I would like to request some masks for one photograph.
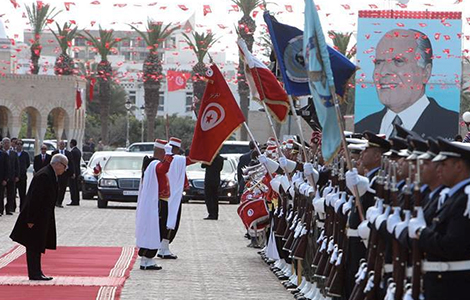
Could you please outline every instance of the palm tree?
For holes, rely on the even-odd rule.
[[[251,14],[255,8],[264,3],[264,0],[232,0],[232,2],[238,6],[243,13],[243,17],[238,21],[238,30],[239,34],[245,41],[247,45],[249,51],[252,52],[253,48],[254,40],[254,33],[256,29],[256,24],[254,20],[251,16]],[[245,71],[243,67],[244,63],[241,56],[239,60],[238,79],[238,89],[240,97],[240,107],[248,123],[248,119],[249,103],[250,99],[249,97],[250,93],[248,84],[246,82]],[[241,139],[246,141],[248,137],[245,127],[241,127]]]
[[[99,37],[92,36],[89,32],[85,31],[80,36],[86,39],[96,50],[101,57],[101,60],[97,67],[97,75],[99,87],[99,92],[98,96],[100,103],[101,129],[101,136],[104,143],[108,144],[108,127],[109,119],[108,121],[111,98],[111,82],[113,79],[112,68],[111,64],[108,60],[108,56],[114,46],[124,39],[113,38],[114,30],[103,30],[100,25],[99,30]]]
[[[334,47],[336,50],[344,55],[349,59],[353,58],[356,54],[356,45],[350,48],[349,44],[353,32],[345,33],[333,31],[328,31],[328,36],[332,39]],[[349,115],[354,114],[355,100],[355,94],[353,89],[347,88],[344,96],[340,106],[341,107],[341,111],[343,115]],[[355,81],[354,76],[349,81],[354,85]]]
[[[56,75],[70,75],[74,74],[75,65],[73,59],[68,55],[67,51],[69,48],[73,39],[76,37],[78,27],[72,28],[70,23],[65,22],[62,28],[60,26],[56,21],[57,33],[52,31],[62,51],[60,55],[57,57],[54,68]]]
[[[349,59],[350,59],[355,56],[356,52],[356,45],[355,45],[350,49],[349,50],[349,45],[352,34],[352,32],[346,33],[339,32],[333,31],[328,31],[329,36],[332,40],[334,45],[334,47],[336,50],[344,55]]]
[[[206,34],[204,33],[192,32],[192,39],[184,33],[183,34],[189,47],[193,50],[196,55],[197,59],[197,63],[193,67],[193,96],[197,99],[202,100],[206,84],[206,83],[203,79],[207,70],[204,60],[205,56],[207,55],[210,48],[217,40],[212,32]],[[196,108],[195,112],[197,116],[200,102],[196,104]]]
[[[147,124],[147,140],[152,140],[156,137],[154,133],[155,127],[155,120],[159,104],[159,95],[161,86],[162,72],[162,68],[161,55],[158,51],[159,46],[163,44],[166,39],[179,27],[171,27],[171,23],[166,25],[148,19],[146,32],[141,31],[134,26],[130,25],[144,40],[149,50],[149,54],[143,64],[143,77],[144,89],[145,109]]]
[[[38,4],[33,3],[31,6],[26,6],[29,22],[31,26],[34,35],[32,44],[30,48],[31,50],[31,74],[38,74],[39,70],[39,60],[42,48],[40,42],[40,38],[43,31],[47,23],[58,15],[61,11],[54,13],[55,8],[50,8],[49,4],[42,4],[42,2],[38,2]]]

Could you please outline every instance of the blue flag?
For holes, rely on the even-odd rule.
[[[303,50],[303,31],[297,28],[279,22],[265,10],[263,17],[268,27],[271,39],[283,80],[285,89],[289,95],[299,96],[310,95],[310,90],[308,82],[308,76],[304,61]],[[327,46],[330,57],[336,91],[337,94],[343,97],[346,89],[345,89],[347,82],[355,72],[356,66],[340,53],[331,47]]]
[[[325,161],[330,161],[335,155],[341,144],[341,135],[335,109],[334,102],[330,87],[334,87],[334,79],[327,47],[318,14],[315,6],[312,0],[305,0],[305,17],[303,43],[303,54],[309,78],[309,84],[315,107],[320,124],[323,128],[322,133],[322,154]]]

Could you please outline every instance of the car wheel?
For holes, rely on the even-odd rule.
[[[238,197],[233,197],[235,198],[230,198],[229,201],[230,204],[239,204],[240,202]]]
[[[98,195],[98,199],[97,204],[98,208],[106,208],[108,205],[108,201],[101,199]]]
[[[182,197],[182,198],[181,202],[184,203],[188,203],[189,202],[189,198],[185,197]]]
[[[92,193],[83,193],[82,191],[82,199],[87,200],[92,200],[94,198],[94,194]]]

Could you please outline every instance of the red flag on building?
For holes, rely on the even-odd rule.
[[[279,122],[285,122],[289,109],[289,104],[288,95],[274,75],[265,64],[255,57],[252,54],[248,49],[244,40],[239,38],[238,43],[240,51],[245,63],[245,75],[252,94],[255,100],[265,102],[272,116]]]
[[[184,72],[171,70],[167,70],[167,80],[168,90],[169,92],[178,90],[183,89],[185,89],[187,81],[191,76],[192,75],[188,72]]]
[[[76,109],[79,109],[81,107],[82,103],[82,99],[81,90],[80,88],[76,88],[76,100],[75,98],[76,104]]]
[[[90,102],[92,102],[94,95],[94,87],[96,82],[96,78],[92,77],[90,80],[89,93],[89,98]]]
[[[223,76],[217,66],[213,64],[206,73],[206,77],[208,81],[200,107],[189,156],[191,159],[209,164],[212,162],[222,144],[245,120],[245,119],[232,93]]]

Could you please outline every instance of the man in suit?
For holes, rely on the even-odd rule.
[[[0,197],[1,201],[0,206],[0,216],[4,215],[3,214],[4,206],[4,193],[8,178],[9,170],[9,157],[7,153],[3,151],[3,150],[0,146]]]
[[[30,165],[30,158],[29,154],[25,151],[23,151],[23,142],[20,140],[18,140],[16,145],[16,149],[18,157],[19,163],[19,180],[17,183],[16,188],[17,188],[20,200],[20,212],[25,202],[27,186],[27,171]]]
[[[33,178],[29,188],[24,208],[20,213],[10,237],[14,241],[18,242],[26,247],[26,251],[28,274],[30,280],[51,280],[52,278],[44,275],[41,268],[41,253],[45,253],[45,249],[56,249],[56,231],[54,207],[56,203],[58,187],[57,181],[57,177],[63,174],[67,168],[68,160],[64,155],[58,154],[52,157],[50,165],[41,169]]]
[[[381,111],[371,114],[355,124],[355,132],[361,132],[368,130],[377,133],[381,133],[389,137],[395,136],[396,132],[393,128],[395,124],[401,125],[405,128],[417,132],[419,135],[452,138],[458,133],[458,123],[459,117],[457,112],[443,108],[432,98],[426,97],[426,85],[432,74],[432,59],[433,55],[431,42],[428,37],[419,31],[412,30],[395,29],[386,33],[377,46],[373,79],[376,87],[379,100],[385,107]]]
[[[218,220],[218,213],[219,209],[218,204],[218,199],[220,180],[220,174],[223,168],[224,159],[218,152],[210,165],[202,164],[201,166],[206,169],[204,181],[205,203],[208,211],[208,215],[205,220]]]
[[[65,143],[64,141],[60,141],[58,145],[59,149],[52,152],[52,157],[56,154],[61,154],[66,156],[68,160],[68,164],[67,169],[63,174],[58,177],[58,183],[57,204],[56,202],[57,207],[59,207],[63,208],[62,204],[64,199],[67,186],[70,177],[73,176],[74,169],[73,165],[73,161],[71,152],[65,149]]]
[[[245,185],[245,181],[243,177],[243,173],[242,169],[250,164],[250,162],[252,158],[252,154],[255,148],[255,145],[253,141],[250,141],[249,144],[250,151],[240,156],[238,165],[237,166],[237,176],[239,188],[238,194],[239,200],[243,193]]]
[[[66,205],[73,206],[78,206],[80,199],[78,183],[79,185],[79,180],[81,173],[80,164],[82,155],[81,151],[77,147],[77,142],[74,138],[70,142],[72,158],[73,162],[73,175],[69,179],[69,185],[71,197],[71,203]]]
[[[45,166],[46,166],[50,163],[52,156],[46,153],[47,149],[47,146],[43,144],[40,149],[41,153],[34,157],[33,168],[35,173],[37,172]]]
[[[19,163],[18,156],[14,149],[11,148],[11,143],[9,138],[5,137],[2,141],[3,145],[3,151],[7,154],[9,158],[8,177],[6,185],[6,192],[7,202],[5,206],[5,210],[7,215],[12,215],[16,208],[16,203],[15,199],[16,193],[16,184],[19,180]],[[3,207],[1,210],[3,211]]]
[[[424,296],[426,300],[448,299],[461,300],[468,298],[468,287],[470,283],[470,240],[468,236],[470,229],[469,195],[470,191],[470,148],[463,143],[454,143],[438,138],[440,153],[432,160],[439,163],[438,167],[442,181],[449,189],[445,197],[441,198],[431,224],[427,224],[423,213],[419,211],[417,217],[410,220],[408,230],[410,238],[418,240],[420,249],[424,252],[425,258],[422,265],[424,273]]]

